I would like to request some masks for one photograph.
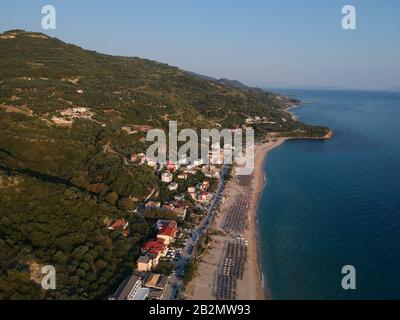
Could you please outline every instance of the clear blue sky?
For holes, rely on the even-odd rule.
[[[18,28],[33,31],[41,31],[41,7],[46,4],[55,5],[57,12],[57,29],[45,33],[89,49],[111,54],[143,57],[160,61],[188,70],[216,77],[226,77],[240,80],[248,84],[264,87],[329,87],[375,89],[385,89],[400,86],[400,0],[235,0],[188,0],[72,1],[0,0],[0,31]],[[357,31],[346,31],[341,28],[341,7],[346,4],[353,4],[357,10]]]

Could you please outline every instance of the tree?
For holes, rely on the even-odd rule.
[[[107,202],[112,205],[115,205],[118,199],[118,194],[115,192],[111,192],[107,194],[106,199]]]

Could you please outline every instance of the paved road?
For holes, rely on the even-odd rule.
[[[191,231],[191,235],[186,242],[186,246],[182,249],[181,256],[175,264],[175,270],[176,274],[171,277],[170,285],[164,297],[165,300],[173,300],[177,299],[182,288],[183,283],[181,279],[186,265],[191,262],[194,257],[198,244],[199,239],[206,233],[214,215],[217,207],[221,199],[224,187],[224,183],[226,175],[229,170],[229,166],[225,165],[221,168],[220,177],[220,181],[214,196],[208,209],[207,213],[202,221]]]

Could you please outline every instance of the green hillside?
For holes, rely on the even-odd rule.
[[[127,164],[126,157],[132,153],[146,151],[144,137],[149,127],[166,128],[169,120],[177,120],[180,127],[204,128],[218,126],[231,128],[241,126],[247,117],[265,117],[270,121],[255,127],[259,137],[269,132],[277,132],[283,135],[324,136],[327,128],[307,126],[290,118],[285,110],[286,104],[277,99],[275,95],[241,85],[236,82],[205,79],[165,64],[138,58],[117,57],[86,50],[43,34],[15,30],[0,34],[0,288],[0,299],[37,298],[82,299],[105,298],[134,267],[133,262],[143,240],[150,231],[149,225],[131,211],[152,191],[156,183],[153,171],[147,166]],[[52,264],[57,268],[57,290],[44,292],[28,277],[35,265]],[[105,228],[105,220],[123,217],[130,222],[130,235],[126,237]],[[78,116],[64,113],[73,108],[81,110]],[[133,130],[129,135],[126,126]]]

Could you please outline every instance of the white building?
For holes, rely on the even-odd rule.
[[[179,179],[184,180],[188,179],[188,174],[184,173],[180,174],[176,177]]]
[[[146,164],[149,166],[154,168],[157,167],[157,160],[152,158],[146,157],[145,160]]]
[[[148,288],[143,288],[141,279],[137,276],[136,275],[132,275],[123,282],[118,289],[114,296],[110,297],[110,300],[145,300],[148,295],[150,291]]]
[[[162,182],[169,183],[171,183],[173,179],[173,176],[171,172],[167,171],[167,172],[162,173],[161,178]]]

